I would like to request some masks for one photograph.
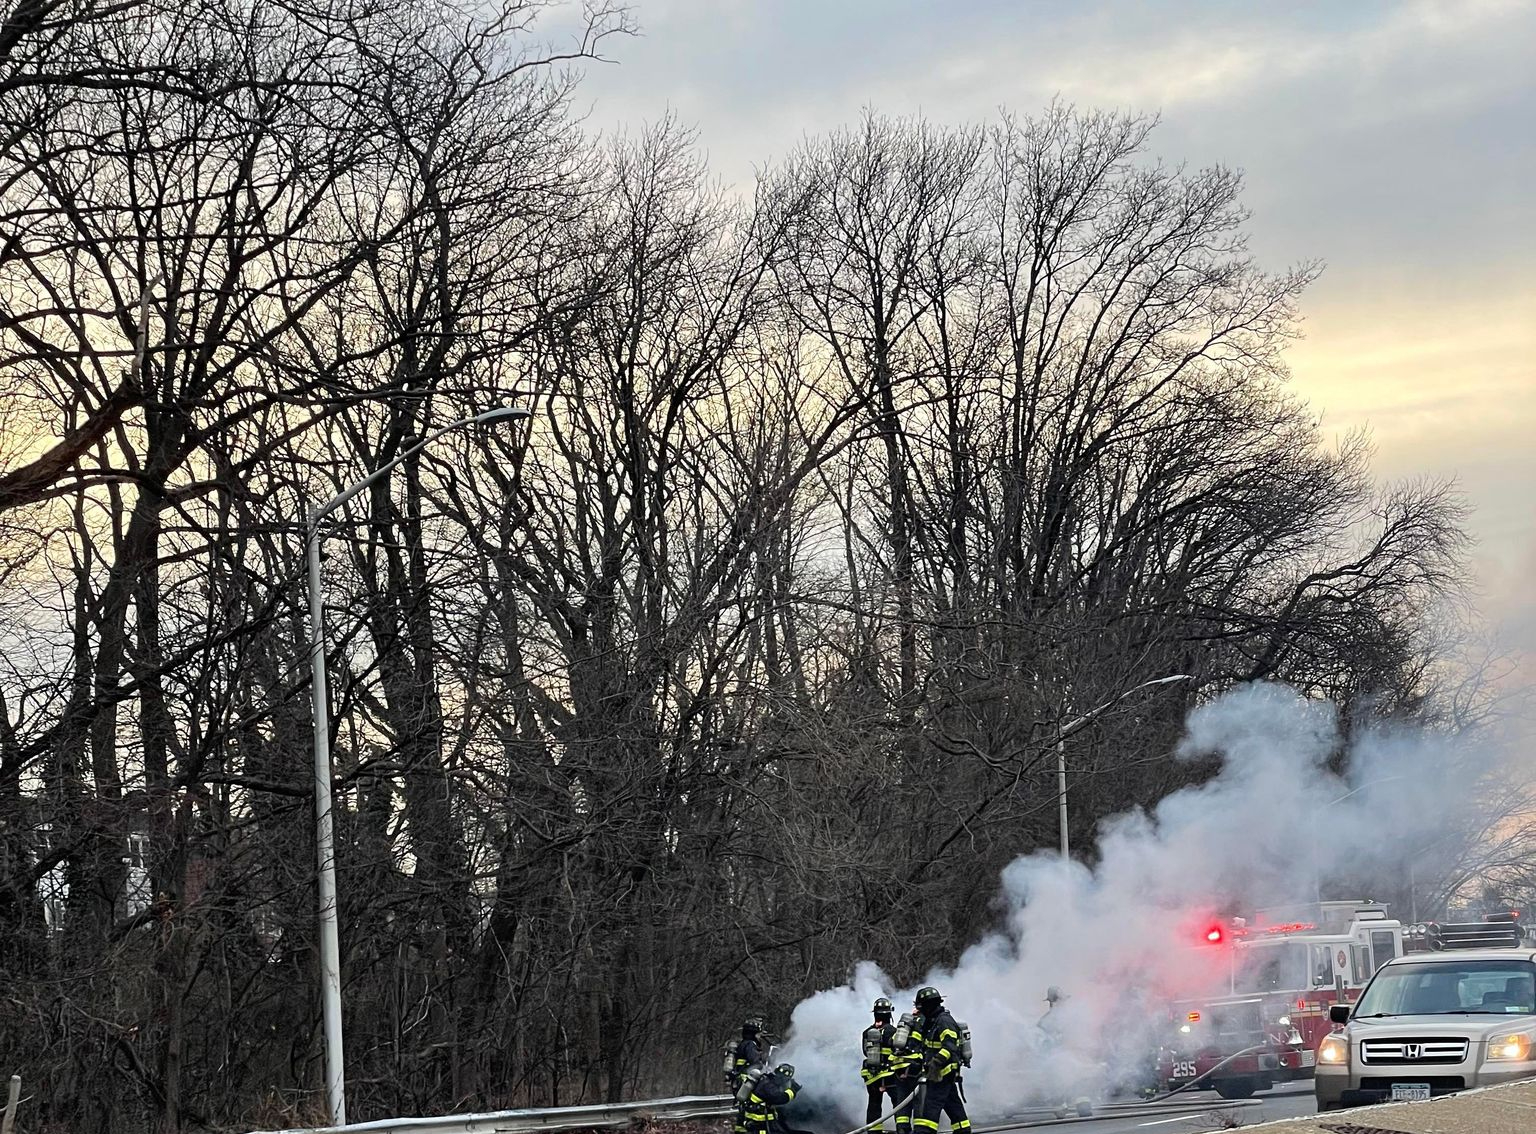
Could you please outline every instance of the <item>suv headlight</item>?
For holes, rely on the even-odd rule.
[[[1516,1033],[1494,1037],[1489,1041],[1487,1059],[1491,1061],[1523,1061],[1530,1058],[1532,1046],[1532,1035],[1523,1033]]]
[[[1317,1051],[1317,1062],[1322,1065],[1341,1065],[1348,1062],[1349,1046],[1347,1037],[1339,1034],[1330,1034],[1321,1041]]]

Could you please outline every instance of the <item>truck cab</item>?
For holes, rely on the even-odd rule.
[[[1225,950],[1225,989],[1174,1004],[1169,1038],[1161,1052],[1159,1075],[1166,1089],[1212,1089],[1225,1098],[1243,1098],[1281,1082],[1312,1078],[1317,1044],[1331,1030],[1327,1012],[1334,1003],[1345,1002],[1365,985],[1378,968],[1404,952],[1404,926],[1389,917],[1385,908],[1369,901],[1332,901],[1260,911],[1251,922],[1241,918],[1209,927],[1204,934],[1205,946]]]

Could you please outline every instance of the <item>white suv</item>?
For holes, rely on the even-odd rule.
[[[1386,1101],[1420,1099],[1536,1075],[1536,948],[1522,947],[1407,954],[1382,965],[1353,1006],[1333,1004],[1330,1018],[1346,1027],[1323,1038],[1318,1047],[1314,1082],[1319,1110]]]

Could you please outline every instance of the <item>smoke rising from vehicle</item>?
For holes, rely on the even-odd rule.
[[[1042,850],[1015,860],[1001,873],[1001,925],[979,938],[951,968],[935,969],[919,983],[937,985],[956,1018],[969,1024],[975,1038],[975,1064],[964,1076],[972,1114],[994,1116],[1098,1093],[1110,1082],[1129,1082],[1154,1057],[1167,1022],[1159,1003],[1165,995],[1197,995],[1227,973],[1224,952],[1201,944],[1205,929],[1222,917],[1314,898],[1372,898],[1401,880],[1414,858],[1467,837],[1482,754],[1444,734],[1384,726],[1357,731],[1344,741],[1334,707],[1271,684],[1238,688],[1193,712],[1177,754],[1184,758],[1220,757],[1220,771],[1207,782],[1178,791],[1149,809],[1126,812],[1102,823],[1095,869]],[[857,965],[849,984],[815,994],[795,1007],[779,1057],[793,1062],[807,1095],[836,1100],[851,1129],[863,1119],[859,1039],[876,996],[891,995],[899,1012],[910,1008],[915,988],[896,988],[874,963]],[[1051,985],[1064,996],[1041,1025]],[[1409,909],[1392,909],[1406,923]]]

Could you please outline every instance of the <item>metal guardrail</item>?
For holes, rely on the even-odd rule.
[[[531,1108],[494,1112],[428,1117],[395,1118],[330,1127],[257,1132],[251,1134],[527,1134],[531,1132],[572,1130],[620,1126],[642,1119],[674,1120],[721,1117],[734,1113],[733,1096],[723,1095],[687,1096],[668,1099],[557,1108]]]

